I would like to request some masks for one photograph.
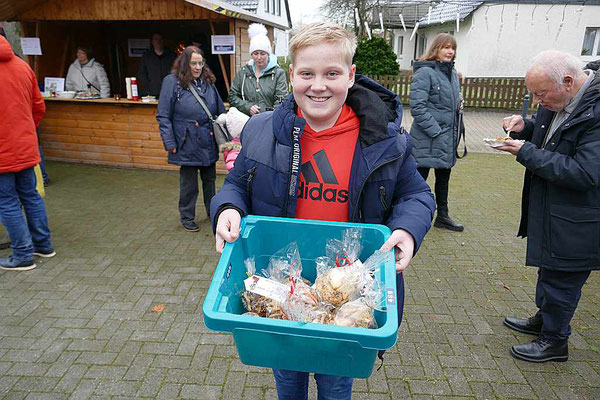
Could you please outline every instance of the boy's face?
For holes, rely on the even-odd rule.
[[[340,114],[349,89],[354,84],[355,74],[355,65],[349,65],[343,56],[338,46],[331,43],[322,43],[301,49],[297,52],[294,62],[290,67],[290,78],[293,89],[294,98],[311,128],[316,131],[321,131],[333,126]]]

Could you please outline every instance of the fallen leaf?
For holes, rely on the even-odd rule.
[[[440,278],[436,278],[435,281],[437,282],[441,282],[441,279]]]
[[[154,313],[161,313],[165,308],[164,304],[158,304],[153,307],[152,307],[151,311]]]
[[[511,290],[510,286],[507,285],[503,283],[502,286],[503,288],[507,290]]]

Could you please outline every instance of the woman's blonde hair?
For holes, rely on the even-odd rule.
[[[292,31],[292,38],[290,41],[289,50],[292,63],[294,63],[295,57],[300,50],[313,45],[317,45],[323,43],[332,43],[338,45],[343,57],[347,62],[350,67],[352,64],[352,60],[356,50],[356,40],[355,36],[351,31],[344,29],[341,25],[330,22],[316,22],[301,27]]]
[[[438,51],[448,44],[451,44],[455,52],[453,59],[453,61],[456,55],[457,44],[455,39],[452,35],[445,33],[439,33],[433,40],[431,44],[428,48],[426,54],[419,59],[422,61],[433,61],[437,60]]]

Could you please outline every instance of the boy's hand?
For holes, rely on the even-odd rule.
[[[400,273],[405,270],[412,259],[415,245],[414,239],[408,231],[401,229],[397,229],[392,232],[392,234],[379,250],[386,251],[394,247],[395,252],[396,272]]]
[[[234,209],[226,209],[220,213],[216,227],[216,250],[220,255],[222,252],[226,241],[227,242],[232,243],[239,237],[241,217],[240,213]]]
[[[260,113],[260,108],[256,105],[252,105],[249,110],[251,115],[255,115],[259,113]]]

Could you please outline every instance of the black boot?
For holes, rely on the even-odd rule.
[[[536,314],[535,316],[525,319],[513,317],[506,317],[503,322],[508,327],[516,331],[528,334],[539,335],[541,334],[543,322],[541,317]]]
[[[556,361],[563,362],[568,360],[568,339],[553,340],[544,338],[540,336],[531,343],[523,345],[511,346],[511,353],[515,358],[531,362],[537,362]]]
[[[444,228],[449,230],[461,232],[464,230],[464,226],[456,222],[446,213],[438,211],[438,214],[434,222],[434,226],[438,228]]]

